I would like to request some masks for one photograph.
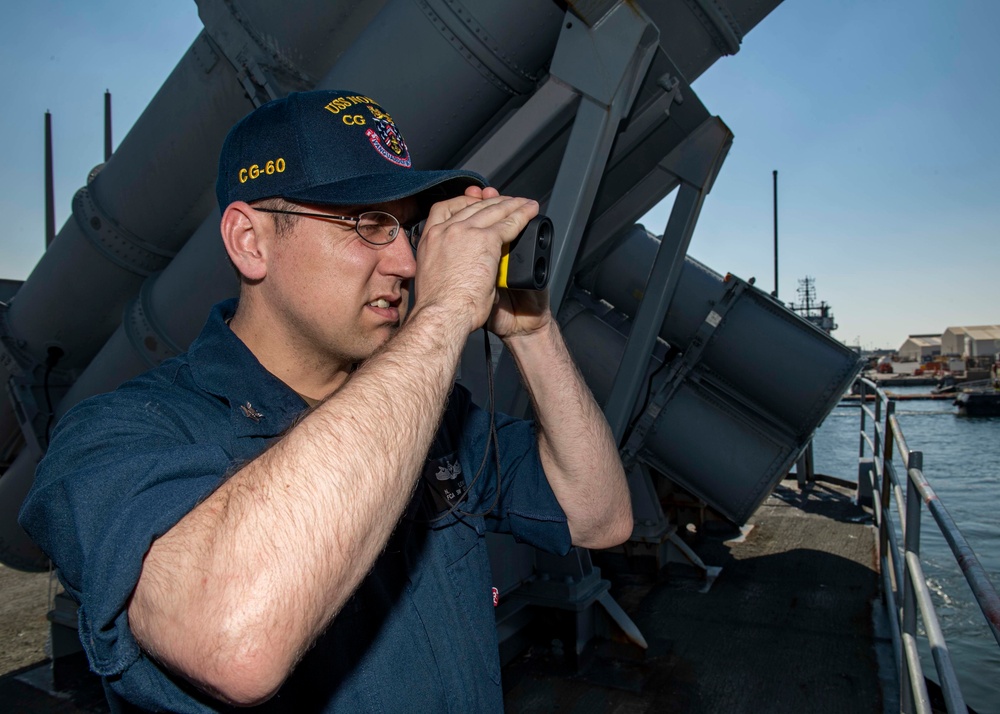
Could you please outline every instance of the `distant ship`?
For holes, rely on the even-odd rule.
[[[797,292],[800,302],[788,304],[791,310],[829,335],[839,327],[835,322],[831,306],[824,301],[816,302],[815,278],[807,276],[799,281]]]

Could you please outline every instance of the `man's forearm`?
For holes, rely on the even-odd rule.
[[[617,448],[607,422],[569,354],[555,321],[551,320],[543,329],[529,335],[512,338],[505,341],[513,356],[532,399],[538,428],[540,457],[549,482],[567,517],[574,544],[595,549],[620,544],[631,534],[632,522],[630,498]]]
[[[426,311],[416,314],[384,348],[357,371],[343,387],[300,422],[286,437],[238,472],[154,544],[148,555],[128,614],[137,639],[157,657],[218,696],[243,703],[259,700],[272,692],[369,571],[406,506],[444,408],[464,340],[447,322]]]

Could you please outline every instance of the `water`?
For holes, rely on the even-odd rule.
[[[1000,522],[995,504],[1000,497],[1000,418],[958,418],[950,401],[900,401],[895,406],[909,449],[924,452],[923,471],[935,492],[972,547],[995,587],[1000,587]],[[989,630],[987,623],[932,516],[923,508],[921,526],[921,559],[966,703],[981,714],[1000,714],[1000,648]],[[835,408],[820,428],[813,442],[816,472],[857,481],[860,415],[857,404]],[[922,659],[925,674],[937,680],[936,671],[925,644]],[[929,387],[897,388],[898,393],[926,393]],[[898,456],[895,461],[897,474],[904,473]]]

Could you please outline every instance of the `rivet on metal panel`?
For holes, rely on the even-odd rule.
[[[110,219],[97,204],[91,192],[85,188],[81,188],[73,198],[72,215],[94,247],[110,260],[128,271],[141,276],[147,276],[156,271],[163,269],[176,254],[144,241]]]
[[[714,0],[686,0],[686,4],[708,33],[716,47],[722,54],[731,55],[736,54],[739,50],[742,39],[744,33],[735,19],[724,6]]]
[[[198,35],[198,37],[192,46],[192,55],[205,74],[209,74],[219,61],[219,55],[214,50],[204,31]]]

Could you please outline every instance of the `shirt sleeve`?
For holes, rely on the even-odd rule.
[[[494,415],[499,449],[500,478],[496,474],[496,461],[491,448],[481,475],[473,488],[484,510],[493,502],[499,489],[496,507],[485,521],[491,531],[511,534],[517,542],[529,544],[542,550],[560,555],[568,553],[572,544],[566,516],[550,486],[540,461],[534,422],[515,418],[499,412]],[[447,419],[458,418],[462,424],[454,426],[461,431],[463,460],[472,467],[472,474],[478,471],[490,439],[490,413],[475,404],[467,390],[457,385],[450,399]]]
[[[219,444],[199,443],[164,416],[154,402],[102,395],[81,403],[61,418],[46,455],[37,468],[34,484],[22,508],[19,522],[54,563],[69,594],[78,602],[80,639],[95,672],[108,678],[120,675],[140,657],[140,650],[127,623],[127,604],[140,575],[143,559],[151,544],[218,486],[230,467],[230,458]]]

